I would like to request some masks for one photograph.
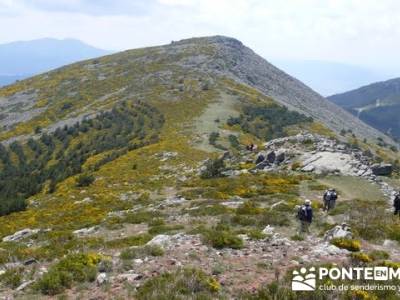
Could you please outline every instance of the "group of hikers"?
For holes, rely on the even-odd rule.
[[[297,216],[300,222],[300,233],[309,233],[309,226],[311,225],[313,217],[313,211],[310,200],[306,199],[303,205],[299,207],[298,211]],[[338,198],[338,194],[334,188],[328,188],[323,195],[323,210],[327,212],[332,209],[335,208],[336,202]],[[400,206],[399,209],[400,212]],[[399,203],[400,205],[400,200]]]
[[[298,210],[297,217],[300,222],[300,233],[309,233],[309,228],[312,222],[313,218],[313,211],[310,200],[306,199],[303,205],[300,206]],[[323,210],[327,212],[330,210],[335,208],[336,202],[338,198],[338,194],[334,188],[330,188],[324,192],[323,197]],[[397,192],[394,196],[393,207],[394,205],[394,215],[400,215],[400,192]]]

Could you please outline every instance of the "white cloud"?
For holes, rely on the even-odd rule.
[[[281,0],[182,0],[120,1],[100,0],[96,1],[82,0],[0,0],[0,42],[49,36],[54,37],[72,37],[81,39],[96,46],[111,49],[122,49],[154,45],[194,36],[222,34],[232,36],[241,40],[266,58],[285,58],[327,60],[371,66],[388,67],[392,66],[400,67],[397,57],[400,49],[400,2],[396,0]]]

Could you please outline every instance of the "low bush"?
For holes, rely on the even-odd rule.
[[[130,213],[129,213],[124,217],[122,221],[123,223],[138,224],[143,223],[147,223],[151,222],[154,218],[158,218],[161,216],[159,212],[147,211],[141,210],[143,211],[138,211]]]
[[[373,260],[368,254],[359,252],[354,252],[356,253],[351,253],[351,256],[350,256],[353,263],[354,264],[364,264],[372,262]]]
[[[93,175],[84,173],[84,174],[79,175],[76,179],[76,186],[79,187],[86,187],[90,185],[94,182],[95,178]]]
[[[147,246],[134,248],[130,248],[125,250],[121,252],[121,256],[120,254],[121,259],[127,259],[125,260],[140,258],[148,256],[154,256],[154,257],[158,256],[162,256],[164,255],[164,251],[162,247],[155,245],[149,245]]]
[[[154,235],[162,234],[175,231],[184,229],[184,226],[182,225],[156,225],[158,226],[153,226],[148,230],[149,234]]]
[[[106,246],[109,248],[115,248],[113,249],[120,248],[134,246],[140,246],[146,244],[153,237],[149,234],[139,234],[137,235],[131,236],[129,237],[111,240],[106,242]]]
[[[247,236],[252,240],[259,240],[263,239],[267,237],[266,233],[265,235],[261,230],[256,229],[252,229],[247,232]]]
[[[136,298],[140,300],[143,299],[203,299],[217,299],[220,289],[220,284],[212,277],[200,270],[192,268],[187,268],[185,269],[179,269],[172,273],[165,273],[147,280],[137,291]]]
[[[95,280],[97,273],[97,265],[102,259],[101,255],[93,254],[70,254],[51,267],[48,273],[44,274],[41,279],[37,282],[36,287],[38,289],[44,294],[49,295],[54,295],[62,292],[66,288],[70,288],[73,282],[90,282]]]
[[[351,251],[351,252],[355,252],[360,251],[361,247],[361,244],[359,240],[351,239],[339,238],[335,238],[331,240],[331,243],[339,248],[345,249]]]
[[[224,162],[222,158],[217,158],[219,159],[213,159],[206,162],[205,168],[202,172],[201,174],[201,178],[206,179],[220,177],[222,176],[222,172],[225,168],[225,166]]]
[[[303,241],[304,239],[304,237],[298,234],[296,234],[294,235],[289,238],[294,241]]]
[[[370,252],[369,251],[369,256],[374,260],[385,260],[390,258],[390,254],[385,251],[381,250],[374,250]]]
[[[228,207],[220,204],[216,204],[212,205],[202,205],[196,209],[192,209],[188,211],[189,214],[193,216],[214,216],[229,213],[230,211]]]
[[[263,211],[263,209],[258,206],[256,202],[252,201],[246,201],[238,207],[236,211],[236,214],[241,215],[254,215],[261,214]]]
[[[243,240],[232,232],[229,228],[220,226],[215,227],[215,228],[208,230],[203,234],[203,238],[205,243],[209,244],[213,247],[219,249],[226,248],[239,249],[243,247]]]
[[[22,282],[23,273],[23,269],[21,268],[12,268],[14,269],[10,269],[6,270],[4,274],[0,275],[0,283],[5,286],[10,288],[13,289],[17,288]]]

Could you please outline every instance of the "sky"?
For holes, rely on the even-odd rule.
[[[225,35],[237,38],[268,60],[281,59],[331,61],[384,70],[395,70],[400,68],[400,60],[397,55],[400,51],[400,1],[395,0],[210,0],[25,0],[0,0],[0,44],[18,40],[28,40],[46,37],[65,38],[75,38],[104,49],[119,50],[168,43],[172,40],[177,40],[194,36]]]

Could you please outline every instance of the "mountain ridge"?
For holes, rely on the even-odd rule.
[[[373,128],[368,126],[344,110],[336,106],[306,86],[301,82],[270,64],[263,58],[234,38],[222,36],[205,37],[186,39],[166,45],[124,51],[117,54],[112,54],[103,58],[115,63],[124,64],[123,57],[129,60],[130,55],[136,56],[138,52],[142,56],[143,64],[156,65],[158,60],[163,62],[169,55],[170,63],[166,62],[188,72],[195,70],[206,76],[226,76],[257,89],[290,109],[298,111],[316,119],[338,133],[342,130],[351,130],[357,135],[363,138],[374,139],[382,139],[389,143],[394,143],[389,138]],[[61,68],[44,74],[41,78],[62,72],[71,68],[80,68],[84,66],[92,68],[90,65],[97,61],[92,59]],[[20,86],[34,82],[34,78],[22,82]],[[96,85],[101,81],[105,82],[102,77],[104,75],[99,75]],[[155,75],[147,72],[146,76],[154,77]],[[161,76],[166,75],[164,70]],[[170,73],[165,77],[171,77]]]
[[[400,111],[400,77],[388,80],[374,83],[343,93],[333,95],[327,98],[331,101],[347,110],[371,126],[376,128],[381,131],[396,138],[400,138],[400,125],[398,122],[398,114]]]

